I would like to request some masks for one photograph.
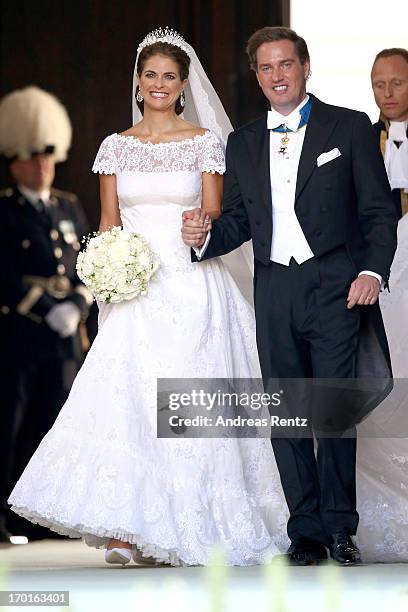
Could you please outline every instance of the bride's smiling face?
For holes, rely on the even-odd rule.
[[[144,99],[144,108],[148,107],[152,109],[161,111],[168,110],[175,106],[178,99],[187,81],[188,80],[181,80],[179,66],[175,61],[168,57],[158,54],[149,58],[145,63],[142,71],[139,77],[139,87]]]

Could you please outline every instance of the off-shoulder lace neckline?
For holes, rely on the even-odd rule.
[[[150,141],[144,142],[135,136],[123,135],[115,132],[106,137],[100,147],[93,168],[94,172],[109,174],[126,171],[143,172],[176,172],[180,171],[197,172],[207,172],[224,174],[225,170],[225,162],[222,144],[211,130],[192,137],[159,143],[155,143]]]
[[[150,141],[144,141],[134,136],[130,135],[126,135],[118,133],[114,133],[117,137],[127,139],[143,145],[155,147],[159,146],[163,146],[179,144],[186,143],[193,143],[197,140],[203,138],[207,136],[211,133],[210,130],[206,130],[203,134],[198,134],[191,138],[186,138],[178,140],[166,141],[167,142],[154,143]]]

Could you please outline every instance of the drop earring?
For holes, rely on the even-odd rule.
[[[142,103],[144,99],[142,93],[141,95],[141,91],[139,87],[137,93],[136,98],[137,102]]]
[[[180,95],[180,104],[183,109],[185,105],[185,98],[184,91],[182,91]]]

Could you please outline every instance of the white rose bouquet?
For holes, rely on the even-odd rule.
[[[76,267],[78,275],[97,300],[108,303],[115,303],[132,299],[139,295],[146,295],[149,281],[159,266],[159,261],[142,235],[132,232],[125,232],[119,227],[114,227],[106,231],[96,233],[86,240],[86,249],[78,254]]]

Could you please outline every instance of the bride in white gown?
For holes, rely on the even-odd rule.
[[[160,258],[161,266],[151,281],[148,295],[123,303],[102,306],[99,333],[52,429],[44,438],[8,499],[14,511],[26,518],[70,537],[83,538],[88,545],[107,549],[107,561],[124,563],[144,556],[175,565],[208,563],[210,546],[217,544],[224,548],[228,564],[245,565],[260,563],[289,546],[286,530],[287,509],[269,439],[157,439],[156,434],[156,381],[157,377],[250,378],[260,376],[255,340],[254,313],[220,259],[192,265],[189,250],[180,240],[181,213],[201,204],[211,217],[219,214],[224,156],[222,144],[231,128],[221,105],[192,48],[174,34],[163,37],[174,44],[154,46],[161,37],[157,33],[145,39],[139,49],[134,82],[144,117],[134,105],[134,127],[123,134],[112,134],[102,142],[93,169],[101,174],[102,231],[110,225],[123,225],[124,230],[142,232]],[[404,534],[408,521],[403,509],[407,501],[406,477],[401,466],[389,462],[385,487],[380,464],[370,464],[371,443],[367,445],[369,456],[363,454],[358,473],[358,497],[361,520],[358,538],[366,562],[408,560]],[[193,121],[189,124],[177,117],[182,89],[185,97],[185,116]],[[184,80],[187,74],[190,59],[189,83]]]
[[[103,305],[98,334],[56,422],[38,448],[9,498],[13,510],[26,518],[72,537],[83,537],[87,544],[101,548],[109,547],[107,561],[128,562],[131,547],[154,559],[174,564],[207,564],[210,547],[219,543],[225,550],[228,563],[243,565],[259,563],[288,546],[285,530],[286,508],[269,439],[156,439],[156,381],[158,377],[244,378],[259,377],[253,309],[243,297],[220,259],[198,266],[191,263],[190,250],[183,244],[180,233],[182,212],[201,204],[212,216],[220,213],[224,152],[219,140],[230,130],[228,124],[217,123],[217,108],[204,100],[211,87],[191,47],[178,38],[175,45],[146,43],[138,58],[139,81],[138,100],[144,96],[144,119],[125,133],[108,135],[100,147],[93,169],[101,175],[101,231],[112,225],[123,225],[124,231],[140,231],[160,259],[160,268],[151,281],[147,295],[120,304]],[[179,119],[180,92],[184,87],[187,105],[206,113],[201,124],[214,129],[215,133]],[[189,59],[194,57],[188,89],[186,81]]]

